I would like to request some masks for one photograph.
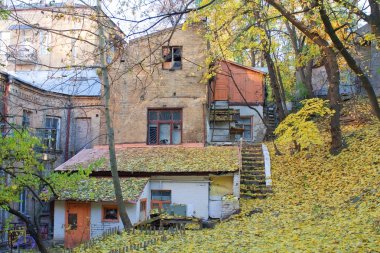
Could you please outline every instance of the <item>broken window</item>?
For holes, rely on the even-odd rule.
[[[162,48],[163,63],[162,68],[168,70],[177,70],[182,69],[182,47],[178,46],[166,46]]]
[[[245,140],[251,141],[252,139],[252,117],[246,117],[240,116],[240,117],[237,121],[236,127],[244,129],[242,135],[237,135],[235,136],[236,140],[238,140],[242,137]]]
[[[165,209],[169,207],[171,203],[171,191],[169,190],[152,190],[151,193],[151,208],[154,209]]]
[[[182,128],[182,111],[177,109],[178,110],[148,110],[148,144],[154,145],[158,145],[181,144]]]

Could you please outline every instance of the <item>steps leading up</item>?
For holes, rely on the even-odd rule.
[[[262,199],[267,198],[268,194],[272,193],[272,189],[266,186],[266,182],[264,160],[261,144],[244,144],[242,150],[242,162],[241,179],[240,190],[242,198],[251,198]]]

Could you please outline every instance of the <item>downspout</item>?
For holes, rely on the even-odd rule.
[[[66,162],[69,158],[69,149],[70,135],[71,117],[71,112],[72,108],[71,101],[67,110],[67,116],[66,133],[65,151],[65,160]]]
[[[7,119],[6,118],[9,112],[9,102],[8,104],[10,89],[10,80],[8,75],[5,82],[5,83],[3,99],[3,106],[4,104],[2,115],[3,116],[1,120],[1,121],[6,122]],[[4,134],[6,133],[6,129],[4,127],[2,130],[2,134]]]

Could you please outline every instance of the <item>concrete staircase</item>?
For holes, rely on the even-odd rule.
[[[264,162],[262,148],[261,144],[244,144],[242,148],[242,172],[241,170],[240,189],[241,197],[244,198],[262,199],[267,198],[268,194],[272,192],[271,188],[266,186],[266,180]]]

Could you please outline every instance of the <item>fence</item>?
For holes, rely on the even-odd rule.
[[[125,232],[129,235],[134,235],[140,233],[144,233],[147,235],[152,235],[157,237],[137,243],[122,246],[115,249],[111,249],[108,253],[122,253],[130,251],[142,249],[146,249],[148,246],[153,245],[160,241],[164,242],[168,240],[168,235],[174,235],[178,234],[183,235],[185,234],[185,224],[178,224],[173,227],[169,227],[166,231],[163,227],[157,228],[150,226],[139,227],[138,229],[134,228],[128,229]],[[116,227],[105,230],[102,235],[91,239],[85,242],[78,246],[79,249],[85,250],[90,248],[100,241],[104,239],[109,236],[117,234],[121,234],[122,232],[119,227]],[[72,253],[76,249],[66,249],[63,253]]]

